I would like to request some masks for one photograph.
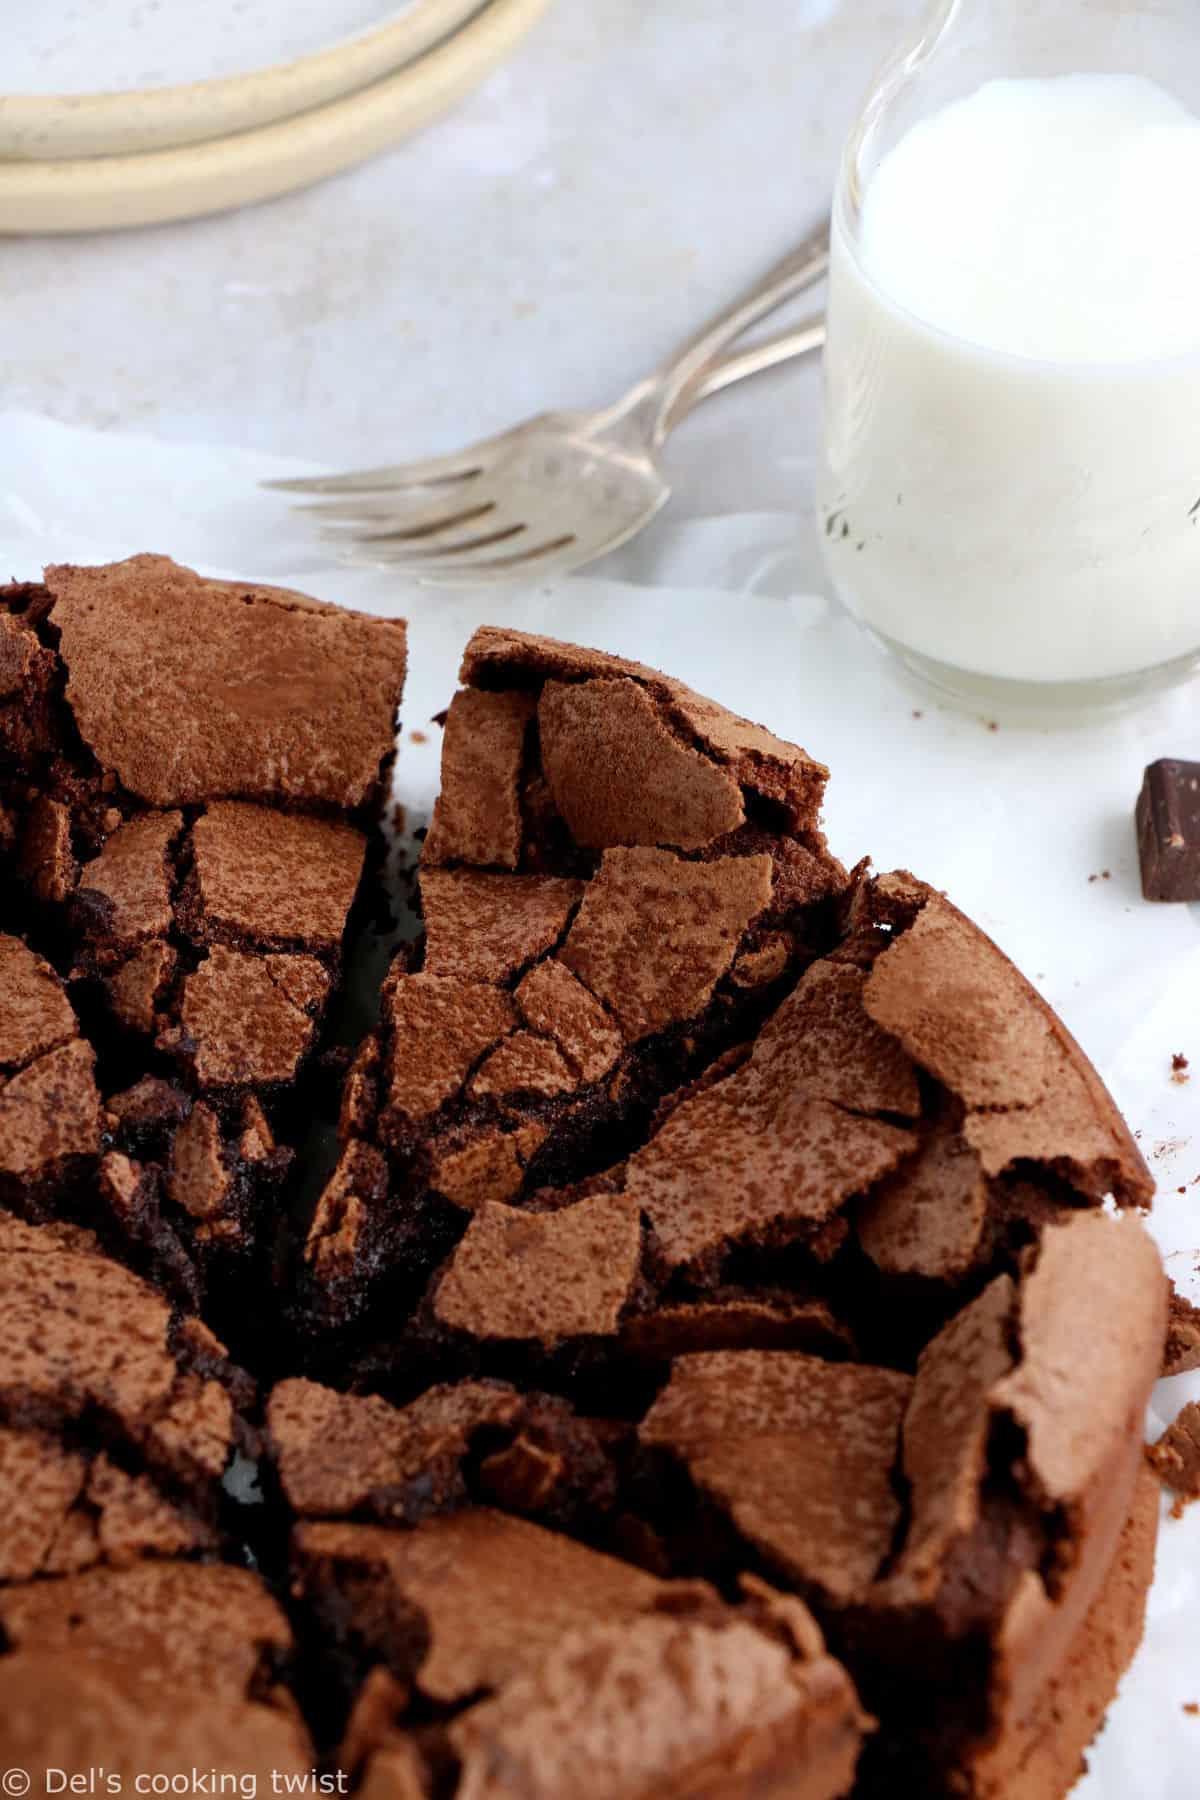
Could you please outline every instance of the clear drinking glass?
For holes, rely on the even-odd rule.
[[[1149,77],[1192,114],[1200,116],[1200,19],[1196,0],[936,0],[923,24],[880,74],[848,144],[835,203],[826,364],[827,426],[819,499],[827,564],[846,607],[907,664],[945,690],[969,701],[1056,709],[1122,702],[1181,678],[1200,663],[1200,292],[1192,342],[1126,344],[1114,355],[1033,355],[994,348],[938,326],[889,295],[863,262],[863,203],[881,163],[913,127],[995,80],[1091,75]],[[1155,241],[1165,258],[1200,244],[1199,194]],[[1009,215],[995,225],[1007,262],[1000,281],[1021,279],[1021,219]],[[993,204],[994,187],[981,181],[977,204]]]

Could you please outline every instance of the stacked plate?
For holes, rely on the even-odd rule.
[[[203,0],[40,0],[40,5],[12,7],[0,61],[0,232],[64,232],[153,223],[185,218],[274,196],[334,172],[407,136],[456,102],[506,56],[549,4],[549,0]]]

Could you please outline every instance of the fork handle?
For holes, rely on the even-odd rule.
[[[801,359],[821,349],[826,339],[825,319],[818,315],[809,319],[801,326],[743,350],[729,353],[712,361],[678,398],[673,408],[662,424],[662,437],[674,431],[701,402],[730,386],[791,361]]]
[[[823,278],[829,264],[829,225],[826,221],[744,295],[717,315],[613,410],[612,418],[644,407],[654,444],[662,443],[680,399],[711,362],[751,327]]]

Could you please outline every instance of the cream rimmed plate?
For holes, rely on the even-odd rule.
[[[338,99],[401,69],[462,26],[486,0],[156,0],[15,0],[4,23],[0,73],[0,159],[57,160],[174,148],[267,125]]]
[[[369,157],[422,127],[462,98],[513,50],[548,6],[551,0],[492,0],[459,31],[410,65],[351,95],[272,125],[188,147],[128,155],[52,161],[0,162],[0,233],[60,233],[168,222],[238,206],[283,194]]]

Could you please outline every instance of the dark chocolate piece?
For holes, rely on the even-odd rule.
[[[1138,845],[1143,891],[1146,900],[1168,902],[1200,901],[1200,763],[1163,758],[1147,767],[1136,811]]]

